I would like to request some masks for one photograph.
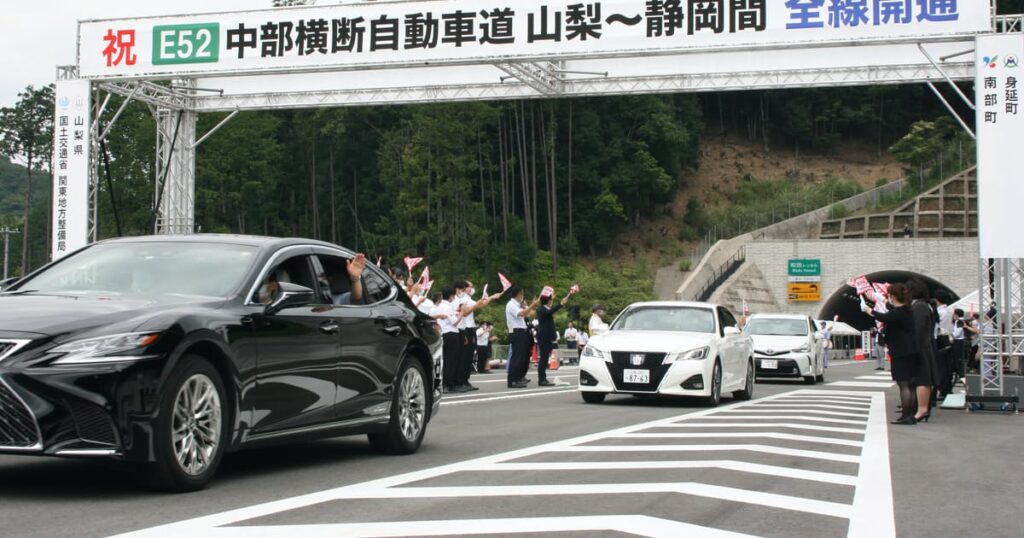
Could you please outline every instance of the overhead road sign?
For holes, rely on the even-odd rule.
[[[79,24],[78,65],[82,79],[185,77],[421,66],[485,64],[489,63],[669,55],[690,52],[722,52],[764,48],[862,45],[909,40],[953,40],[993,30],[989,2],[977,0],[866,0],[858,2],[827,2],[823,0],[727,0],[650,2],[642,0],[613,0],[572,3],[525,1],[512,3],[471,0],[430,0],[426,1],[365,2],[328,6],[282,8],[243,12],[84,21]]]
[[[820,283],[809,283],[789,282],[787,288],[787,294],[789,302],[821,302],[821,287]]]

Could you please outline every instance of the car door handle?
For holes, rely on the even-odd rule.
[[[339,326],[337,322],[332,320],[322,322],[319,328],[321,332],[329,335],[333,335],[338,334],[339,330]]]
[[[387,325],[383,327],[383,331],[388,334],[392,336],[399,336],[402,332],[402,325]]]

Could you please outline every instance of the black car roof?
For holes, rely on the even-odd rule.
[[[156,235],[129,237],[103,240],[98,243],[132,243],[151,242],[216,243],[245,245],[274,250],[284,247],[296,245],[313,245],[342,250],[351,253],[351,251],[341,246],[318,240],[302,238],[283,238],[263,236],[223,234],[193,234],[189,235]]]

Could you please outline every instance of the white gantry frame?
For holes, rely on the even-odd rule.
[[[148,104],[157,124],[153,227],[157,234],[186,234],[195,232],[195,148],[240,111],[591,96],[927,83],[968,132],[972,131],[934,85],[946,82],[972,110],[975,104],[953,84],[975,79],[975,35],[959,35],[771,45],[707,50],[574,53],[563,57],[521,58],[511,61],[482,60],[415,67],[396,67],[387,65],[330,66],[272,73],[231,72],[187,78],[147,75],[91,78],[93,94],[89,183],[89,239],[96,240],[99,146],[124,109],[124,104],[108,118],[102,118],[113,94]],[[982,313],[995,303],[1001,320],[984,340],[987,361],[984,394],[1003,394],[1001,358],[1024,353],[1024,321],[1021,317],[1022,260],[985,260],[982,275],[994,274],[992,282],[981,282]],[[997,15],[992,1],[991,34],[1024,32],[1024,15]],[[231,112],[209,132],[197,138],[197,117],[203,112]],[[58,67],[57,80],[79,80],[79,65]]]

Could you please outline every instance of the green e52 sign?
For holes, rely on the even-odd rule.
[[[157,65],[208,63],[218,62],[219,57],[219,23],[202,23],[198,24],[170,25],[158,26],[153,27],[153,47],[152,64]]]

